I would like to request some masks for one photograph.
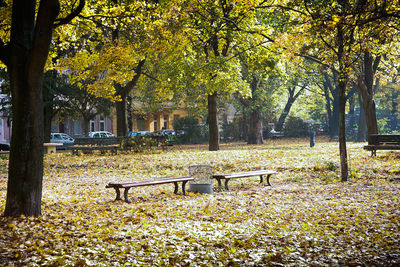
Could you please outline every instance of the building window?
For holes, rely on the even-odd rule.
[[[106,131],[105,127],[106,125],[105,126],[105,121],[104,117],[100,117],[100,126],[99,124],[100,128],[99,130],[102,131]]]
[[[140,131],[145,131],[145,120],[143,116],[141,115],[140,114],[137,118],[137,130]]]
[[[168,115],[164,115],[164,124],[163,128],[166,129],[168,129],[168,124],[169,116]]]
[[[158,129],[158,124],[157,117],[154,117],[154,131],[157,131]]]
[[[90,131],[92,132],[96,131],[95,126],[95,122],[96,121],[92,120],[90,122]]]
[[[75,136],[80,136],[78,135],[82,134],[83,131],[81,126],[81,122],[79,121],[74,121],[74,125],[73,128],[74,126],[73,132]]]

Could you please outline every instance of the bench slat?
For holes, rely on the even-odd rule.
[[[275,174],[278,172],[272,171],[252,171],[250,172],[235,173],[229,174],[225,174],[213,175],[213,177],[224,178],[222,179],[233,178],[237,178],[257,176],[262,175]]]
[[[368,136],[368,145],[364,146],[364,150],[370,151],[372,152],[372,156],[376,155],[376,151],[379,150],[400,150],[400,135],[396,134],[372,134]]]
[[[225,179],[225,189],[229,191],[228,183],[230,179],[237,178],[242,178],[256,176],[260,176],[260,184],[263,184],[263,176],[266,175],[267,181],[267,185],[271,186],[269,179],[269,178],[272,174],[276,174],[277,172],[270,170],[258,170],[256,171],[251,171],[238,173],[226,174],[217,174],[212,176],[217,180],[219,189],[220,188],[222,188],[221,179]]]
[[[185,186],[188,181],[190,181],[194,180],[194,178],[189,176],[185,176],[181,177],[171,177],[161,178],[150,180],[146,180],[138,181],[127,183],[113,183],[111,182],[106,185],[106,188],[114,188],[116,192],[116,200],[121,200],[120,193],[120,189],[124,187],[124,196],[125,202],[129,203],[128,192],[130,188],[134,187],[145,186],[156,185],[161,184],[174,183],[174,193],[178,195],[178,182],[182,182],[182,192],[185,196]]]
[[[126,183],[110,183],[105,187],[108,188],[112,187],[117,188],[125,188],[142,186],[153,185],[169,183],[177,182],[190,181],[194,180],[194,178],[189,176],[184,176],[182,177],[171,177],[161,178],[150,180],[140,180],[132,182]]]

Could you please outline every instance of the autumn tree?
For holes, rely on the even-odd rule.
[[[387,31],[390,27],[390,19],[396,16],[399,11],[396,3],[389,1],[354,1],[341,1],[323,2],[309,0],[311,1],[292,1],[281,7],[285,10],[296,13],[295,18],[303,22],[302,27],[306,24],[306,32],[319,38],[312,40],[312,47],[320,49],[319,54],[323,59],[320,63],[331,66],[337,74],[339,115],[339,144],[341,167],[341,181],[348,181],[348,165],[345,130],[345,119],[346,91],[353,76],[354,64],[358,59],[358,55],[368,53],[369,49],[384,26]],[[372,67],[370,58],[367,65],[365,65],[366,69]],[[359,83],[365,83],[358,76]]]
[[[42,180],[43,172],[43,106],[42,85],[44,68],[49,52],[54,27],[70,22],[82,9],[84,5],[84,0],[76,2],[76,6],[66,4],[67,11],[61,12],[62,16],[59,17],[60,11],[60,3],[56,0],[40,0],[37,7],[36,1],[25,1],[16,0],[12,1],[2,1],[1,11],[3,24],[9,25],[1,29],[0,52],[0,59],[7,67],[10,78],[12,97],[12,110],[13,122],[6,204],[4,216],[18,216],[22,214],[29,216],[41,215]]]
[[[287,97],[286,102],[284,108],[279,117],[275,127],[275,131],[282,131],[284,123],[292,107],[295,102],[304,92],[311,82],[311,71],[307,72],[306,68],[300,68],[289,63],[288,61],[285,65],[285,71],[284,69],[286,79],[282,79],[283,81],[282,87],[285,87]],[[302,65],[306,65],[305,63]]]
[[[234,2],[222,0],[218,1],[202,0],[190,5],[183,0],[184,11],[187,15],[187,35],[193,47],[193,50],[197,53],[196,60],[203,66],[197,69],[196,73],[199,77],[199,85],[204,86],[207,92],[209,129],[209,150],[219,150],[219,137],[217,121],[217,100],[219,95],[226,93],[231,93],[236,91],[240,91],[244,94],[249,91],[249,86],[241,81],[240,67],[240,61],[236,58],[241,52],[251,50],[254,42],[248,42],[250,36],[256,36],[259,46],[262,43],[261,36],[266,35],[267,29],[257,19],[257,7],[264,2],[254,1],[240,1]]]

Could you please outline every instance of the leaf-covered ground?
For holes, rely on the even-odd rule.
[[[142,154],[124,153],[116,155],[95,155],[73,156],[68,153],[46,155],[43,194],[43,216],[38,218],[0,218],[0,266],[50,265],[55,266],[117,266],[121,265],[138,266],[156,265],[195,266],[246,266],[250,265],[319,266],[396,266],[400,265],[400,153],[379,151],[377,157],[370,157],[370,153],[362,150],[362,144],[348,144],[351,173],[351,182],[339,183],[339,166],[338,144],[317,140],[316,147],[310,148],[306,140],[286,140],[280,141],[271,141],[259,146],[249,146],[242,144],[223,145],[219,152],[208,152],[206,146],[176,147],[167,151],[157,151]],[[216,174],[257,169],[275,169],[279,173],[271,178],[273,187],[259,187],[257,177],[232,180],[230,184],[231,191],[215,192],[211,195],[189,194],[185,196],[173,194],[173,184],[136,188],[129,190],[132,203],[114,202],[115,191],[104,187],[109,181],[128,181],[141,178],[187,175],[190,164],[211,164]],[[7,160],[0,160],[0,210],[4,210],[7,179]]]

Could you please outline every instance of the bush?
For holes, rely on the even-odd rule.
[[[127,150],[131,150],[135,152],[149,151],[158,146],[167,144],[166,143],[166,139],[164,138],[160,138],[156,136],[133,136],[129,137],[125,137],[122,144],[123,148]]]
[[[308,124],[301,119],[301,118],[289,116],[286,120],[285,124],[284,133],[286,137],[305,137],[309,135],[309,129]]]
[[[177,135],[177,142],[182,143],[202,143],[208,141],[208,125],[199,125],[198,120],[193,117],[185,117],[179,118],[174,120],[174,129]]]
[[[233,121],[234,122],[224,122],[222,125],[222,130],[221,135],[222,139],[224,142],[228,142],[240,140],[240,137],[239,124]]]

